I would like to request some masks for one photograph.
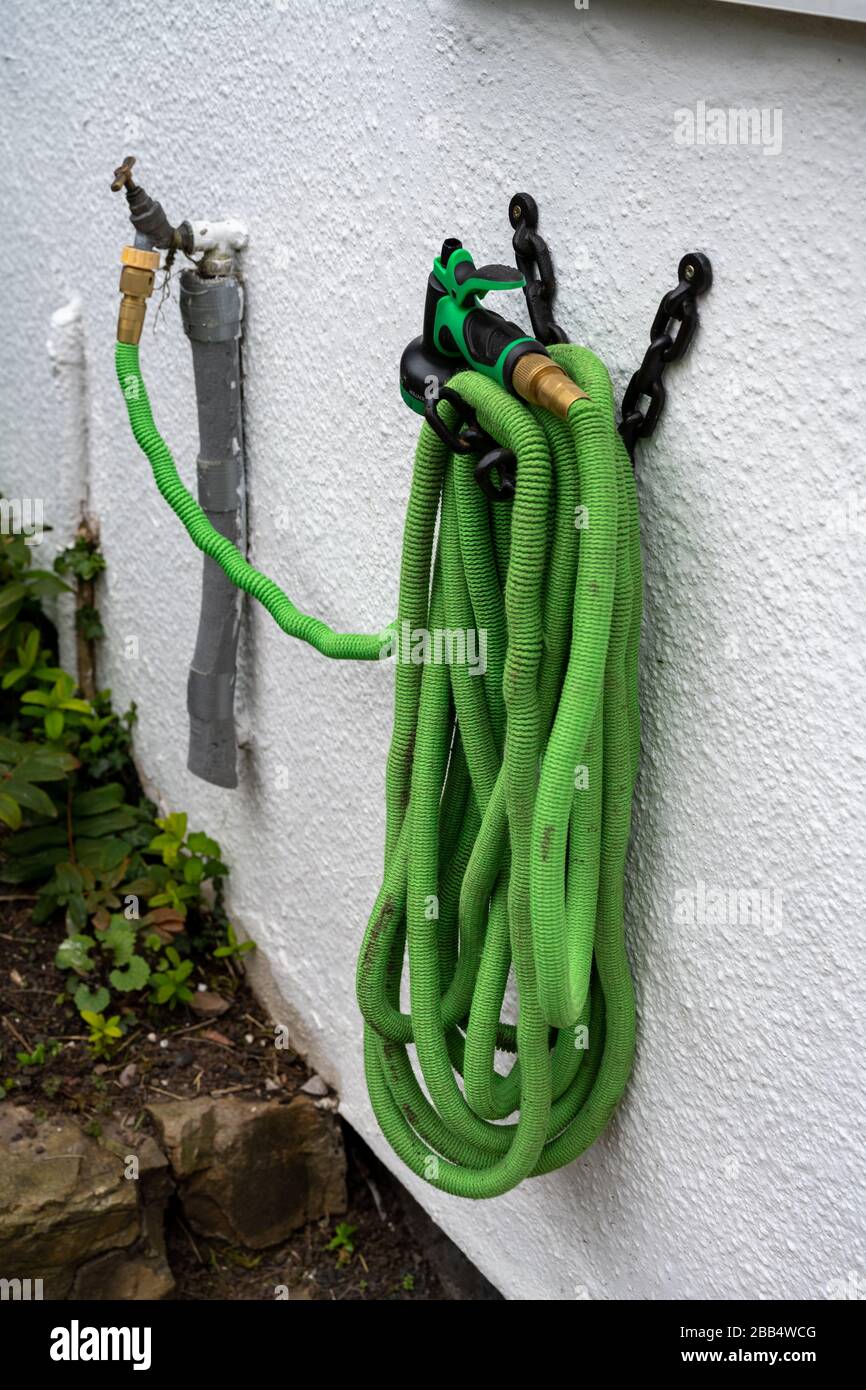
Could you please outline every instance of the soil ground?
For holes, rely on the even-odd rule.
[[[144,1107],[162,1098],[235,1095],[248,1099],[286,1099],[311,1078],[303,1060],[291,1051],[274,1048],[274,1029],[243,980],[231,995],[228,1010],[216,1019],[198,1020],[185,1009],[161,1016],[159,1026],[142,1025],[126,1036],[109,1062],[93,1063],[76,1009],[64,993],[65,979],[53,960],[63,934],[62,921],[33,926],[28,898],[0,894],[0,1084],[6,1085],[9,1099],[43,1114],[62,1113],[74,1116],[94,1136],[107,1116],[135,1129],[152,1127]],[[496,1299],[500,1297],[434,1224],[356,1135],[344,1125],[348,1166],[348,1212],[342,1217],[306,1227],[281,1246],[254,1253],[204,1239],[187,1229],[177,1202],[168,1210],[167,1233],[169,1260],[177,1281],[177,1300],[272,1300],[278,1296],[316,1300],[389,1300]],[[40,1066],[21,1066],[15,1055],[51,1041],[61,1046]],[[340,1222],[346,1244],[328,1249]]]

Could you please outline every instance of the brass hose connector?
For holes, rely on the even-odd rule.
[[[549,357],[533,352],[521,356],[514,366],[511,383],[513,390],[529,403],[540,406],[560,418],[565,419],[573,402],[579,399],[588,399],[587,394],[572,381],[558,364]]]
[[[119,309],[117,329],[117,342],[135,346],[139,343],[146,313],[146,303],[153,290],[155,272],[161,262],[159,252],[140,249],[133,246],[125,246],[121,254],[122,268],[119,287],[123,296]]]

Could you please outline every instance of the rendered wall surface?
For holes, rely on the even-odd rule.
[[[100,600],[108,632],[102,679],[139,708],[138,761],[152,793],[221,840],[232,868],[230,905],[239,929],[255,938],[300,1042],[340,1093],[345,1114],[390,1163],[365,1099],[353,961],[381,869],[384,767],[392,698],[386,669],[331,664],[283,636],[264,612],[248,609],[242,644],[243,786],[234,794],[200,785],[186,771],[185,681],[199,612],[200,559],[161,500],[130,436],[112,368],[119,252],[127,233],[124,201],[108,192],[112,169],[128,151],[173,220],[236,213],[249,223],[245,405],[251,557],[306,609],[347,630],[377,630],[394,612],[401,526],[417,422],[399,401],[396,365],[405,342],[419,331],[428,266],[445,233],[462,237],[482,260],[510,260],[507,198],[520,187],[536,194],[559,271],[559,321],[608,361],[619,395],[646,348],[651,318],[684,250],[709,252],[717,276],[692,355],[671,371],[664,424],[638,460],[647,588],[642,664],[644,748],[628,881],[628,933],[640,1007],[635,1077],[612,1129],[577,1165],[488,1204],[465,1204],[409,1182],[439,1223],[510,1299],[825,1297],[866,1286],[862,1156],[866,535],[863,435],[866,31],[860,26],[710,4],[483,0],[153,5],[6,0],[2,44],[2,241],[5,257],[0,483],[7,496],[39,496],[63,536],[72,427],[46,349],[51,314],[80,295],[87,355],[90,489],[109,569]],[[197,434],[189,347],[180,328],[176,287],[155,336],[152,306],[141,352],[157,420],[192,485]],[[781,112],[781,146],[678,144],[676,111],[739,107]],[[736,893],[765,890],[757,922]],[[721,921],[712,909],[714,887],[727,895]]]

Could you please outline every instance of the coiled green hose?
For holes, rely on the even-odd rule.
[[[407,1164],[434,1186],[467,1198],[491,1197],[573,1160],[597,1138],[617,1105],[630,1073],[634,1044],[634,1003],[623,932],[623,873],[639,747],[637,664],[641,609],[641,566],[636,495],[629,458],[617,432],[609,374],[591,351],[567,344],[550,353],[588,395],[571,406],[566,422],[522,403],[479,374],[467,370],[449,383],[473,406],[483,428],[518,457],[514,503],[489,501],[475,485],[472,459],[451,453],[425,424],[418,445],[404,535],[397,623],[380,635],[344,635],[299,612],[278,586],[257,571],[214,529],[180,480],[170,453],[154,425],[135,347],[117,344],[116,366],[135,437],[151,463],[157,485],[198,546],[268,609],[283,630],[333,657],[375,659],[397,650],[394,729],[387,764],[385,873],[359,956],[356,991],[365,1023],[365,1068],[371,1101],[384,1135]],[[487,660],[414,660],[399,640],[404,633],[485,636],[472,651]],[[520,1001],[516,1026],[500,1019],[511,969]],[[401,985],[408,952],[409,1010],[401,1010]],[[496,1052],[516,1054],[508,1073],[496,1069]],[[424,1086],[415,1075],[409,1047],[414,1047]]]

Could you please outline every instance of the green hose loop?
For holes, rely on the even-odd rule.
[[[117,345],[117,370],[135,437],[151,463],[157,485],[199,548],[264,605],[283,629],[331,657],[373,659],[396,654],[394,727],[387,765],[384,874],[358,958],[357,995],[364,1022],[364,1065],[373,1110],[390,1145],[415,1172],[443,1191],[470,1198],[492,1197],[574,1160],[602,1133],[627,1083],[634,1050],[634,1001],[624,942],[623,875],[639,749],[637,667],[641,612],[641,565],[636,494],[629,459],[617,433],[609,374],[589,350],[565,344],[549,351],[589,397],[573,403],[566,422],[523,404],[480,373],[465,371],[449,382],[473,408],[483,429],[517,456],[517,488],[513,503],[487,500],[473,479],[473,459],[452,453],[425,424],[418,443],[404,534],[397,621],[378,635],[339,634],[299,610],[215,531],[181,482],[168,449],[154,426],[135,347]],[[512,972],[519,1002],[515,1025],[502,1018]],[[425,633],[435,655],[416,659],[405,648]],[[437,635],[450,642],[450,658],[435,658]],[[514,1055],[507,1073],[496,1060],[502,1053]],[[400,992],[408,958],[408,1002]]]
[[[197,502],[183,485],[170,452],[154,425],[149,401],[140,370],[138,347],[117,342],[115,352],[116,371],[126,403],[133,436],[148,458],[159,491],[185,526],[195,545],[220,565],[233,584],[251,595],[265,607],[283,631],[309,644],[326,657],[371,660],[381,659],[388,634],[338,634],[320,620],[300,612],[278,585],[252,567],[229,540],[216,531]]]

